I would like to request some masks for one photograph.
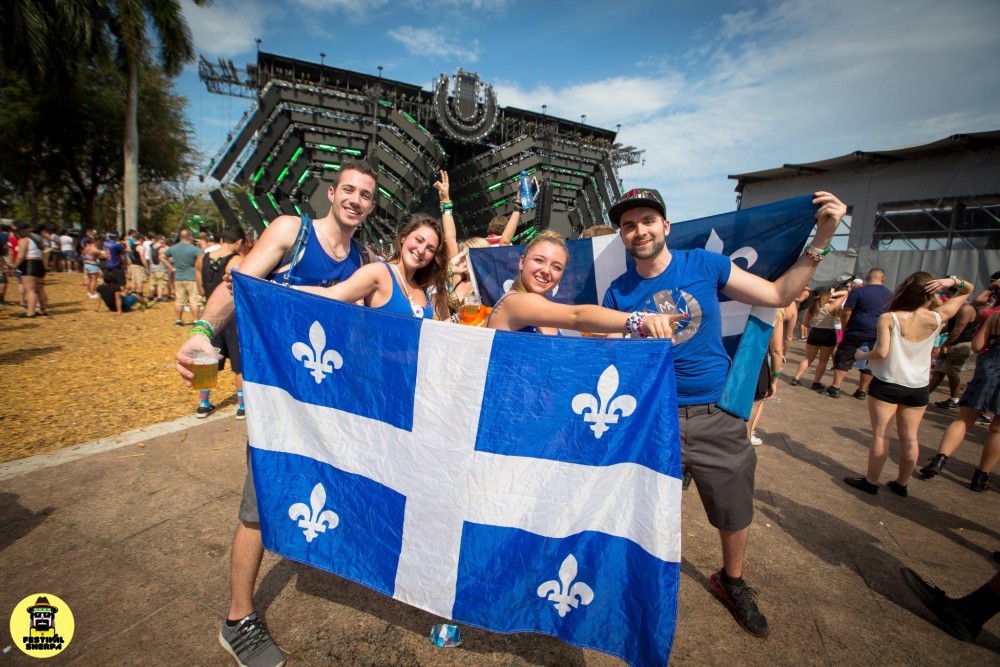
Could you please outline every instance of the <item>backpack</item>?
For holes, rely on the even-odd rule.
[[[299,279],[294,276],[294,270],[301,256],[309,237],[309,231],[312,221],[308,215],[302,214],[300,229],[295,244],[288,250],[276,266],[280,267],[290,263],[287,275],[288,284],[299,285]],[[370,262],[370,250],[358,240],[352,237],[351,244],[359,253],[362,267]]]

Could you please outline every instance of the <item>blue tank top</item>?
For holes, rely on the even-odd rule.
[[[364,263],[355,243],[351,241],[348,256],[338,262],[323,249],[313,223],[304,215],[302,224],[308,225],[308,235],[304,243],[305,248],[297,262],[293,261],[289,269],[272,273],[267,279],[283,284],[326,286],[334,285],[347,279]]]
[[[393,287],[392,293],[387,303],[373,309],[411,317],[420,317],[426,319],[432,319],[434,315],[431,301],[424,292],[428,304],[422,307],[410,302],[401,288],[394,271],[386,262],[378,261],[383,264],[390,275]]]
[[[508,292],[501,296],[494,306],[487,320],[486,326],[489,328],[489,322],[493,315],[500,307],[503,301],[510,295],[515,292]],[[545,335],[538,327],[532,325],[530,326],[523,327],[515,331],[520,332]],[[562,335],[561,331],[557,331],[556,335],[558,336]]]

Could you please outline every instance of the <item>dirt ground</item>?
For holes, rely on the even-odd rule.
[[[95,300],[87,298],[80,273],[50,274],[46,277],[51,316],[22,319],[23,309],[17,306],[17,286],[12,278],[5,293],[8,304],[0,309],[0,463],[82,443],[195,413],[198,401],[197,392],[184,387],[173,368],[173,355],[187,335],[187,327],[176,327],[172,303],[159,303],[150,310],[112,315],[101,302],[99,312],[94,312]],[[221,406],[235,405],[236,400],[232,374],[227,370],[220,373],[219,386],[213,391],[212,402]],[[191,313],[185,313],[185,323],[190,321]]]

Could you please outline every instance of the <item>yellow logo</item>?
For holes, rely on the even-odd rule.
[[[61,653],[69,644],[73,636],[75,627],[73,615],[67,604],[55,595],[44,593],[27,596],[15,607],[10,620],[10,633],[15,643],[23,652],[32,657],[47,658]]]

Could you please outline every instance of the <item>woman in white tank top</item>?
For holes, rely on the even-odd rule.
[[[944,322],[954,316],[966,301],[973,288],[972,284],[954,276],[938,279],[925,272],[917,272],[905,279],[898,287],[877,324],[877,340],[872,351],[857,350],[856,359],[870,361],[868,366],[874,377],[868,392],[868,407],[873,430],[873,439],[869,451],[866,477],[848,477],[843,480],[849,485],[874,495],[878,492],[878,481],[887,456],[892,422],[895,418],[900,450],[898,476],[887,485],[897,495],[908,496],[907,482],[915,467],[919,451],[918,430],[929,399],[928,389],[931,354],[935,339]],[[945,298],[948,291],[954,292],[950,298]]]

